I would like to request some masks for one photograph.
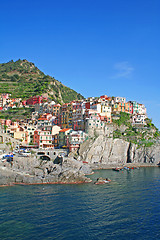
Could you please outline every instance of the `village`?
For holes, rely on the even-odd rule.
[[[66,149],[70,152],[74,152],[78,150],[81,143],[87,139],[91,130],[98,129],[103,129],[107,125],[109,127],[113,125],[114,120],[119,118],[121,112],[129,114],[132,125],[145,126],[146,124],[145,120],[147,117],[145,105],[134,101],[126,101],[126,97],[109,97],[105,95],[98,97],[93,97],[81,100],[74,101],[60,105],[45,97],[41,96],[37,96],[31,97],[25,101],[20,98],[13,99],[10,94],[5,93],[0,95],[0,111],[7,111],[14,108],[25,108],[34,107],[31,119],[18,119],[15,121],[8,119],[0,119],[1,131],[8,134],[13,138],[21,141],[21,146],[30,146],[41,149]],[[0,142],[4,142],[2,138]]]

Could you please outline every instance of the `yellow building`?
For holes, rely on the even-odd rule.
[[[14,138],[22,141],[22,143],[28,144],[29,143],[28,140],[28,132],[26,131],[16,131],[18,132],[14,132]]]
[[[112,107],[112,112],[115,113],[113,112],[118,112],[118,108],[119,110],[118,105],[119,104],[114,104]]]
[[[61,117],[61,126],[63,129],[66,128],[72,128],[72,118],[73,108],[71,104],[64,104],[63,106],[62,104]]]
[[[58,116],[58,115],[60,112],[61,105],[59,104],[55,104],[54,106],[53,104],[52,111],[53,116]]]

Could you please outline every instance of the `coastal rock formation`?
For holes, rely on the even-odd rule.
[[[138,148],[137,145],[128,142],[121,139],[117,139],[109,138],[103,135],[99,135],[93,142],[93,139],[89,139],[81,145],[79,152],[80,157],[78,158],[89,163],[90,164],[108,164],[113,165],[117,164],[136,163],[141,163],[156,164],[159,162],[160,150],[160,144],[158,143],[151,147],[144,147]]]
[[[14,158],[13,162],[4,162],[0,161],[0,185],[5,185],[15,183],[26,183],[30,184],[39,183],[73,183],[88,182],[91,180],[85,176],[86,173],[90,174],[91,173],[91,169],[87,166],[83,166],[83,163],[71,158],[65,158],[62,164],[54,164],[53,161],[48,161],[40,160],[35,156],[33,157],[14,157]]]

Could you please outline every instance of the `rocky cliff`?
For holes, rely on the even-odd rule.
[[[6,185],[14,183],[19,183],[32,184],[37,183],[41,184],[46,183],[76,183],[89,182],[90,180],[89,178],[85,177],[85,174],[90,174],[91,170],[88,166],[84,166],[84,164],[71,158],[65,158],[62,164],[54,164],[53,161],[48,161],[40,160],[35,156],[33,157],[14,157],[14,159],[12,163],[5,161],[6,162],[0,161],[0,185]]]
[[[138,148],[138,146],[134,144],[128,142],[121,139],[118,139],[108,138],[104,135],[99,135],[95,140],[91,139],[89,139],[82,144],[79,151],[79,158],[80,160],[88,162],[90,164],[98,163],[99,164],[107,164],[114,165],[118,164],[135,163],[145,163],[152,164],[156,165],[160,160],[160,143],[157,142],[156,144],[151,147],[144,147]]]

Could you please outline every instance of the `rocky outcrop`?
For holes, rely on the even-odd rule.
[[[0,161],[0,185],[5,185],[15,183],[23,183],[27,184],[42,183],[72,183],[89,182],[90,180],[89,178],[85,177],[86,172],[87,174],[91,173],[91,169],[88,167],[83,165],[83,163],[71,158],[65,158],[62,164],[54,164],[53,161],[49,161],[39,160],[38,158],[34,157],[14,157],[14,158],[13,162],[4,162]]]
[[[157,164],[160,160],[160,144],[158,143],[156,144],[151,147],[144,147],[137,149],[136,149],[134,145],[131,150],[131,156],[133,156],[131,160],[133,162],[142,163]]]
[[[143,163],[156,164],[159,162],[160,150],[160,144],[158,143],[151,147],[144,147],[138,148],[137,145],[128,142],[121,139],[118,139],[108,138],[104,135],[99,135],[93,142],[93,138],[92,140],[88,140],[81,145],[79,152],[80,157],[78,158],[89,163],[90,164],[98,163],[99,164],[107,164],[114,165],[118,164],[135,163]]]
[[[85,176],[92,173],[91,167],[96,165],[101,168],[111,166],[123,165],[127,163],[139,164],[141,165],[145,164],[156,165],[160,160],[160,142],[151,147],[144,147],[138,148],[138,146],[134,144],[128,142],[121,139],[114,139],[105,135],[106,134],[102,134],[95,138],[90,138],[83,143],[80,147],[79,151],[79,155],[75,155],[68,157],[64,157],[63,161],[59,161],[55,162],[53,158],[51,161],[41,160],[36,155],[32,154],[32,157],[22,157],[14,156],[13,162],[9,162],[0,160],[0,185],[6,185],[14,183],[32,184],[61,183],[77,183],[88,182],[91,180]],[[76,161],[75,156],[77,159]]]

